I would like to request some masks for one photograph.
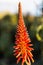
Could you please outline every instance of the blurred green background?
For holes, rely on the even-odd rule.
[[[16,28],[18,20],[18,14],[10,14],[12,15],[8,14],[6,15],[1,18],[0,19],[0,65],[17,65],[16,63],[16,59],[13,55],[13,47],[15,43],[15,38]],[[37,16],[39,17],[35,16],[31,16],[28,14],[24,16],[22,17],[24,17],[24,21],[26,26],[31,39],[31,43],[33,44],[34,51],[32,51],[32,52],[34,56],[34,58],[35,62],[31,65],[43,65],[43,16]],[[18,64],[19,65],[20,65],[20,63]]]

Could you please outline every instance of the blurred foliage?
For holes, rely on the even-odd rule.
[[[17,23],[17,15],[11,15],[11,23],[12,25],[16,25]]]
[[[39,41],[43,41],[43,24],[42,24],[38,26],[36,36]]]

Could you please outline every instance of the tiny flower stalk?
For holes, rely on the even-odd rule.
[[[18,13],[19,11],[18,16],[18,22],[16,34],[15,38],[16,38],[15,42],[15,46],[13,46],[14,50],[13,53],[14,51],[14,56],[16,56],[17,60],[17,64],[21,59],[22,61],[22,65],[24,65],[25,62],[27,65],[31,65],[31,61],[34,62],[33,56],[34,55],[30,52],[35,49],[32,48],[30,47],[34,45],[29,43],[31,42],[31,41],[26,28],[23,18],[22,13],[21,3],[19,3],[19,7],[18,5],[19,9]]]

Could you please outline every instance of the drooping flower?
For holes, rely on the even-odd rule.
[[[33,63],[34,61],[33,56],[34,55],[30,52],[35,49],[31,48],[32,44],[30,44],[31,41],[26,28],[23,18],[22,13],[21,3],[19,3],[19,8],[18,21],[17,30],[15,38],[16,37],[15,45],[16,44],[13,48],[16,50],[13,51],[15,56],[16,56],[17,60],[17,64],[22,58],[22,65],[24,65],[25,62],[27,65],[31,65],[31,61],[30,61],[31,59]]]

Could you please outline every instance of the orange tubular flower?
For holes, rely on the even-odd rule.
[[[24,22],[23,18],[22,13],[21,3],[19,3],[19,11],[18,22],[16,35],[15,38],[16,36],[16,41],[15,42],[16,46],[12,47],[16,50],[12,51],[14,52],[14,56],[15,54],[17,59],[17,64],[20,60],[21,58],[22,60],[22,65],[24,65],[25,62],[27,65],[31,65],[30,59],[31,60],[32,60],[33,63],[34,61],[33,56],[31,52],[33,50],[35,50],[29,46],[32,46],[32,44],[30,44],[31,40],[30,39],[26,28]]]

